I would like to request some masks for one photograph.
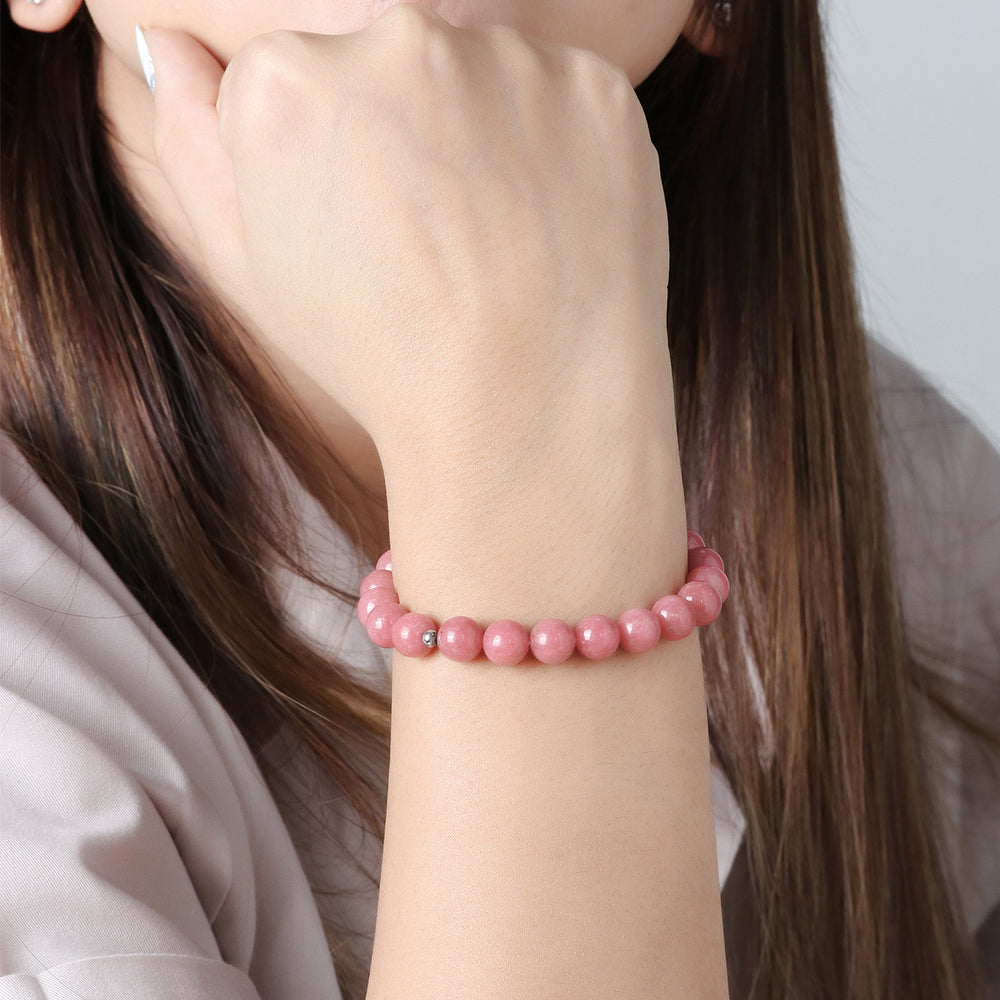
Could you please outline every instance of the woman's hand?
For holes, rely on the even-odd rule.
[[[539,432],[579,436],[585,429],[574,424],[581,402],[601,405],[603,392],[671,394],[664,339],[668,230],[656,156],[638,103],[624,73],[584,50],[531,42],[510,29],[460,30],[418,5],[398,4],[360,33],[338,36],[277,33],[251,41],[224,70],[190,37],[154,29],[147,33],[157,70],[155,139],[158,157],[199,242],[207,275],[263,340],[303,369],[373,436],[386,465],[423,438],[477,450],[498,432],[529,447]]]
[[[225,69],[188,35],[147,31],[157,74],[155,136],[158,157],[200,244],[202,269],[264,343],[306,373],[372,436],[384,470],[393,547],[403,559],[397,581],[429,611],[448,595],[427,592],[407,575],[426,566],[425,580],[458,580],[449,567],[423,562],[444,551],[455,565],[476,562],[514,616],[513,593],[520,589],[526,615],[544,597],[543,576],[559,587],[558,615],[598,606],[598,596],[634,588],[637,563],[622,556],[633,549],[666,591],[661,558],[683,562],[684,524],[665,326],[668,251],[666,215],[657,160],[640,107],[625,74],[589,52],[529,41],[506,27],[462,31],[416,4],[398,4],[358,34],[335,36],[276,33],[249,42]],[[559,582],[578,557],[590,572],[572,573],[574,587]],[[490,587],[467,568],[464,583],[484,595]],[[517,585],[522,576],[536,581],[533,594]],[[647,532],[653,518],[667,547]],[[608,535],[608,522],[624,527],[620,538]]]

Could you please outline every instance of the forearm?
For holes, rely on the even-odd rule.
[[[632,998],[724,996],[725,979],[711,806],[705,707],[697,638],[594,664],[574,659],[563,666],[456,664],[441,658],[394,661],[392,753],[387,830],[370,998],[375,999],[627,996]],[[552,614],[572,622],[595,610],[614,615],[673,591],[683,582],[686,550],[683,506],[672,420],[665,411],[658,422],[646,409],[630,435],[590,433],[590,456],[552,456],[507,480],[510,496],[495,486],[486,499],[439,475],[430,483],[389,476],[394,572],[403,601],[437,619],[461,613],[485,623],[507,616],[529,623]],[[596,408],[607,431],[606,408]]]

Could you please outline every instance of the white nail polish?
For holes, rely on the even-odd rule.
[[[140,27],[136,24],[135,31],[136,45],[141,65],[148,85],[150,89],[151,93],[155,94],[156,83],[154,65],[143,33]]]

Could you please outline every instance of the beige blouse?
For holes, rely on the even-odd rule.
[[[329,1000],[340,996],[318,909],[329,904],[357,930],[349,945],[363,961],[370,957],[376,899],[377,849],[290,745],[277,740],[265,752],[281,775],[272,794],[235,726],[8,440],[2,439],[0,540],[0,998],[173,998]],[[1000,459],[980,434],[897,359],[873,347],[904,600],[910,626],[944,640],[960,677],[976,656],[992,675],[986,694],[1000,710]],[[1000,795],[970,740],[931,721],[927,724],[941,765],[934,777],[952,823],[953,858],[969,917],[985,949],[1000,948]],[[369,644],[353,613],[298,581],[288,579],[287,604],[304,633],[351,664],[372,685],[388,685],[389,658]],[[301,496],[303,524],[316,558],[343,587],[354,590],[367,567],[306,493]],[[720,884],[724,883],[743,835],[743,819],[720,772],[712,771]],[[323,826],[333,831],[359,861],[359,873],[339,863]],[[309,880],[342,890],[336,903],[314,899]]]

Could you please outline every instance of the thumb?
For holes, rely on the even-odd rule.
[[[142,64],[154,97],[155,110],[153,132],[154,149],[162,171],[189,222],[209,269],[228,272],[237,259],[243,240],[232,163],[219,138],[216,103],[224,70],[212,54],[187,33],[164,29],[137,29],[136,39]]]

